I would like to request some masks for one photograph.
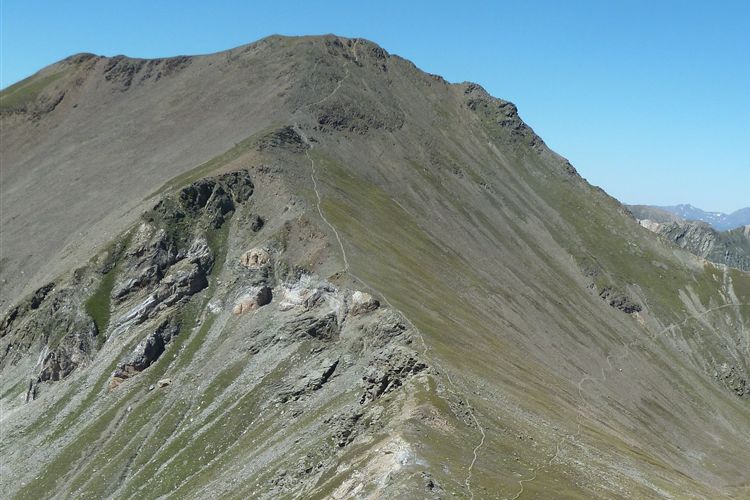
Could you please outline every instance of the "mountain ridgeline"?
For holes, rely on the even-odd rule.
[[[149,60],[76,54],[0,93],[2,154],[0,379],[1,433],[0,487],[8,498],[372,498],[746,498],[750,493],[750,448],[742,437],[750,434],[750,275],[737,268],[708,263],[641,226],[623,205],[586,181],[522,121],[515,106],[470,83],[451,84],[366,40],[326,36],[292,38],[276,36],[213,55]]]
[[[656,206],[640,205],[631,205],[627,207],[640,219],[646,219],[661,223],[665,222],[692,221],[704,222],[718,231],[729,231],[750,225],[750,207],[743,208],[735,211],[729,214],[718,212],[707,212],[688,204],[680,204],[682,205],[660,207]]]

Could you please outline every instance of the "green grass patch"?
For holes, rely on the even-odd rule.
[[[104,275],[96,291],[84,304],[87,313],[91,316],[95,323],[98,331],[99,345],[103,343],[109,323],[110,317],[111,294],[117,273],[113,270]]]
[[[119,401],[78,433],[76,439],[65,447],[45,468],[37,478],[18,491],[17,498],[26,499],[48,498],[56,491],[60,480],[68,475],[71,470],[79,470],[78,463],[89,456],[97,446],[103,434],[121,409],[135,395],[132,393]]]
[[[253,435],[261,435],[261,427],[273,423],[264,421],[260,426],[253,428],[253,433],[244,432],[257,414],[257,408],[265,399],[262,388],[268,386],[270,382],[281,378],[289,367],[282,363],[264,378],[264,382],[251,389],[236,400],[228,399],[202,421],[202,427],[206,431],[198,435],[194,432],[184,431],[174,438],[167,446],[162,448],[152,459],[154,463],[163,464],[172,460],[157,476],[155,468],[145,468],[131,480],[131,485],[125,495],[152,498],[171,494],[187,480],[194,481],[198,479],[197,475],[204,477],[211,474],[211,468],[206,468],[206,464],[224,452],[229,448],[251,439]],[[230,412],[228,405],[235,403]]]
[[[8,389],[1,395],[0,394],[0,399],[5,399],[10,397],[14,398],[21,394],[21,393],[25,392],[28,387],[28,380],[22,379]]]
[[[74,411],[70,413],[61,420],[54,431],[45,441],[49,443],[60,437],[68,431],[71,425],[78,421],[83,413],[90,407],[106,388],[108,382],[111,375],[116,368],[120,358],[127,348],[123,348],[120,354],[107,368],[98,378],[84,400],[78,405]],[[43,426],[55,421],[57,415],[56,411],[59,406],[56,404],[48,411],[37,420],[31,430]],[[58,401],[62,406],[59,408],[64,408],[68,401]],[[70,391],[68,400],[74,395],[74,391]]]
[[[114,244],[107,250],[109,254],[107,259],[112,259],[114,263],[110,270],[104,274],[93,295],[85,301],[84,306],[87,312],[94,321],[98,332],[98,345],[100,348],[106,339],[106,332],[109,325],[111,310],[111,295],[120,266],[122,258],[129,244],[131,237],[131,233],[127,233],[121,241]]]
[[[211,382],[203,393],[201,404],[206,407],[210,406],[240,375],[247,363],[247,359],[243,358],[233,363],[220,372]]]
[[[39,94],[48,86],[66,74],[68,70],[63,70],[44,76],[34,75],[8,87],[0,93],[0,110],[4,111],[11,110],[22,110],[30,103],[36,100]]]

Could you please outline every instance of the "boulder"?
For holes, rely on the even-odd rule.
[[[165,379],[160,379],[157,383],[157,387],[159,388],[163,388],[171,385],[173,383],[172,382],[171,378],[163,378]]]
[[[270,262],[270,253],[266,250],[262,248],[253,248],[243,254],[240,258],[241,265],[251,269],[259,269],[261,268]]]
[[[266,286],[262,286],[254,289],[240,297],[237,301],[233,309],[233,313],[237,316],[266,305],[272,301],[272,291],[270,287]]]
[[[257,232],[261,230],[265,224],[265,220],[261,217],[258,215],[253,215],[250,220],[250,227],[253,232]]]
[[[379,301],[366,292],[356,291],[352,295],[351,300],[350,313],[355,316],[365,314],[378,308],[380,305]]]
[[[114,376],[110,381],[108,385],[108,390],[113,390],[120,386],[125,380],[125,379]]]

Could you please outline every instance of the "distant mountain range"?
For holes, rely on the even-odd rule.
[[[674,206],[629,205],[628,207],[636,218],[643,220],[650,220],[662,223],[668,222],[689,221],[699,221],[706,222],[718,231],[725,231],[735,229],[746,225],[750,225],[750,207],[743,208],[729,214],[718,212],[708,212],[688,204],[682,204]]]

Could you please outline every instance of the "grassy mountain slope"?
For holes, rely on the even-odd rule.
[[[44,72],[67,72],[36,90],[36,105],[7,105],[12,87],[3,98],[3,228],[10,236],[31,233],[29,243],[3,239],[4,306],[49,281],[80,280],[78,304],[101,292],[108,317],[101,347],[59,382],[39,382],[39,398],[25,404],[26,385],[49,339],[29,340],[15,362],[1,365],[5,464],[5,489],[20,497],[183,494],[191,496],[348,496],[379,491],[388,496],[506,498],[555,496],[564,498],[741,497],[747,494],[750,450],[739,437],[750,433],[749,374],[750,275],[709,265],[649,233],[615,200],[588,184],[521,121],[513,104],[491,97],[475,84],[450,84],[366,41],[330,37],[273,38],[216,55],[155,62],[88,57],[71,58]],[[200,179],[246,168],[256,188],[248,203],[236,206],[213,250],[214,262],[207,286],[177,305],[184,319],[168,355],[114,389],[106,389],[119,360],[156,326],[148,322],[117,331],[132,304],[116,299],[126,275],[107,285],[99,259],[71,278],[72,269],[85,264],[102,244],[143,227],[142,213]],[[329,282],[337,291],[304,314],[322,315],[359,289],[381,299],[380,314],[400,318],[403,333],[380,345],[378,332],[391,332],[382,316],[337,316],[342,326],[330,342],[315,338],[286,344],[293,319],[276,298],[299,277],[294,268]],[[245,250],[258,245],[271,248],[276,263],[267,280],[275,299],[251,316],[233,317],[231,307],[251,277],[236,263]],[[383,380],[362,366],[362,360],[398,360],[396,348],[429,368],[400,370],[399,387],[372,401],[361,394],[370,380]],[[282,402],[299,377],[325,371],[335,357],[343,368],[330,384]],[[171,393],[147,390],[164,375],[172,378]],[[52,110],[39,106],[57,90],[65,95]],[[254,213],[268,221],[258,233],[250,228]],[[49,200],[63,178],[70,189]],[[25,210],[22,199],[42,205],[38,211]],[[6,346],[20,334],[4,329]],[[340,447],[341,429],[354,439]]]

